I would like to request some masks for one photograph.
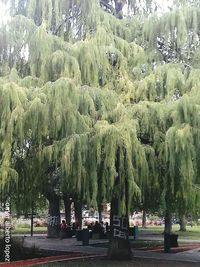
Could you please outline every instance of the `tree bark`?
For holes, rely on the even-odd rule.
[[[99,222],[102,222],[102,204],[99,204],[98,207],[99,218]]]
[[[186,231],[186,219],[185,215],[180,215],[180,231]]]
[[[132,253],[129,238],[129,222],[128,195],[128,182],[126,178],[125,182],[125,201],[126,211],[124,216],[120,215],[119,205],[119,201],[117,193],[115,192],[115,188],[119,187],[120,178],[119,174],[120,172],[119,168],[120,164],[120,156],[119,149],[117,152],[115,165],[117,176],[116,175],[111,203],[110,222],[110,238],[108,254],[108,258],[110,259],[127,260],[132,259]],[[124,162],[126,162],[126,156],[124,151],[124,158],[125,158]]]
[[[63,198],[65,210],[65,217],[67,225],[71,225],[71,209],[72,199],[68,196],[64,196]]]
[[[121,0],[114,0],[115,4],[115,8],[113,5],[109,4],[109,1],[107,0],[100,0],[100,5],[102,6],[108,11],[118,18],[121,19],[123,18],[123,11],[122,11],[125,4],[125,1]]]
[[[49,204],[48,219],[47,236],[49,238],[57,238],[59,237],[60,229],[60,197],[55,194],[48,197]]]
[[[75,200],[74,203],[75,219],[76,224],[77,224],[79,229],[83,228],[82,227],[82,202],[79,200]]]
[[[164,250],[166,253],[170,253],[171,251],[171,245],[170,236],[172,229],[171,217],[171,212],[167,210],[166,209],[165,218],[165,223],[164,238]]]
[[[147,224],[146,226],[146,212],[143,208],[143,212],[142,223],[142,228],[146,228]]]
[[[125,1],[121,0],[115,0],[115,4],[116,16],[117,18],[122,19],[123,17],[123,12],[122,11],[125,4]]]
[[[124,260],[128,260],[132,258],[132,253],[129,238],[129,217],[127,216],[122,217],[118,215],[118,199],[114,198],[113,197],[111,204],[110,225],[110,238],[108,254],[108,258],[111,259]]]
[[[165,227],[164,232],[168,234],[170,234],[172,231],[172,225],[171,221],[172,215],[171,217],[171,212],[167,211],[166,210],[165,217]]]

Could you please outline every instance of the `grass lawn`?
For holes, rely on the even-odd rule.
[[[11,233],[16,234],[30,234],[31,230],[30,228],[17,228],[11,231],[13,232]],[[43,234],[47,233],[47,227],[33,227],[33,233],[37,234],[41,233],[41,234],[45,233]]]
[[[198,240],[200,240],[200,226],[196,226],[190,227],[192,226],[187,226],[187,231],[185,232],[180,232],[179,230],[179,226],[178,224],[174,224],[172,228],[173,232],[175,232],[179,235],[179,239]],[[160,235],[162,234],[164,230],[164,226],[163,225],[161,226],[148,226],[148,227],[144,229],[140,227],[139,228],[139,236],[141,232],[143,236],[146,232],[147,236],[151,234],[154,235]],[[14,230],[12,230],[12,234],[30,234],[30,228],[17,228]],[[47,232],[47,227],[34,227],[33,229],[33,233],[36,234],[46,234]],[[0,233],[0,235],[3,235],[3,231],[1,228]]]
[[[130,239],[132,249],[133,248],[142,248],[155,247],[163,245],[163,241],[155,240],[151,241],[153,240],[136,240]],[[109,247],[109,243],[107,242],[103,243],[97,243],[92,245],[92,246],[97,247],[102,247],[107,248]]]
[[[10,232],[13,234],[30,234],[31,230],[31,228],[17,228],[13,230]],[[34,227],[33,229],[33,233],[36,234],[46,234],[47,232],[47,227]],[[4,230],[2,228],[0,231],[0,236],[4,234]]]
[[[187,231],[185,232],[180,232],[179,229],[180,228],[178,224],[174,224],[172,228],[172,231],[178,234],[180,239],[196,240],[200,240],[200,226],[196,226],[190,227],[192,226],[187,226]],[[139,228],[139,231],[143,232],[141,233],[152,234],[156,234],[154,235],[162,234],[164,230],[164,226],[149,226],[145,229]]]
[[[167,261],[163,261],[140,259],[129,261],[111,261],[103,259],[101,260],[96,260],[92,259],[94,260],[81,261],[77,262],[71,262],[55,263],[49,264],[33,265],[31,266],[40,267],[64,267],[62,266],[71,267],[173,267],[184,267],[199,266],[199,264],[193,263],[174,262]]]

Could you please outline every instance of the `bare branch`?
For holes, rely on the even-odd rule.
[[[115,10],[112,5],[108,4],[105,0],[100,0],[100,5],[103,6],[109,10],[110,10],[110,14],[111,12],[113,15],[117,15],[116,14]]]

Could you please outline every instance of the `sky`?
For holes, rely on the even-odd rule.
[[[6,7],[5,2],[5,0],[0,0],[0,24],[2,24],[2,22],[6,22],[9,18],[8,13],[8,4]],[[172,5],[173,0],[157,0],[158,5],[159,5],[162,10],[161,12],[163,12],[167,10],[167,7]]]
[[[8,14],[7,16],[8,11],[8,7],[6,7],[6,5],[1,1],[3,0],[0,0],[0,25],[2,22],[6,22],[8,19]]]

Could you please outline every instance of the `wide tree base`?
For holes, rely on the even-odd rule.
[[[47,238],[59,238],[60,230],[58,226],[53,226],[55,227],[48,226],[47,233]]]
[[[119,239],[115,239],[111,241],[110,244],[108,252],[108,258],[114,260],[131,260],[133,256],[132,253],[129,241],[127,240]]]

